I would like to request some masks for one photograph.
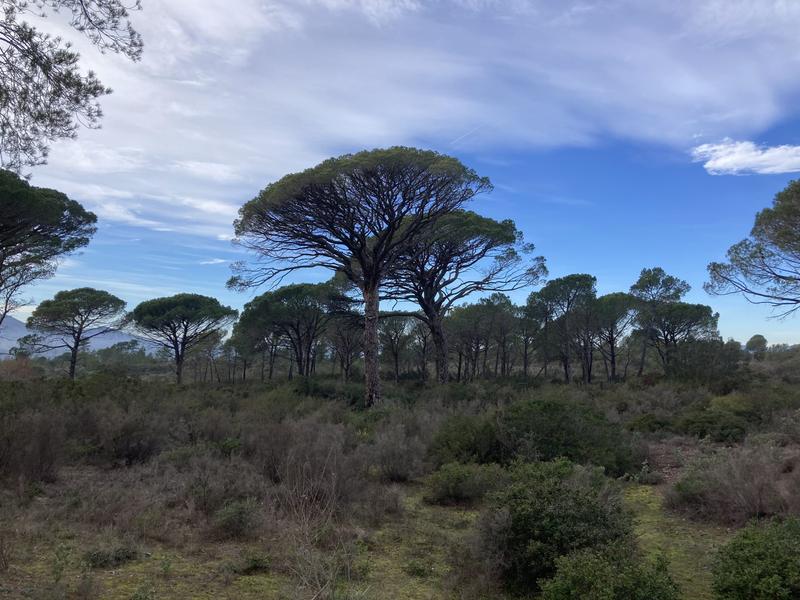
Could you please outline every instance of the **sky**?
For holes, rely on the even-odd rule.
[[[144,299],[186,291],[211,295],[237,308],[260,291],[236,292],[225,289],[231,262],[249,257],[230,242],[238,208],[281,175],[311,167],[325,158],[367,148],[409,145],[451,154],[493,181],[494,191],[473,201],[471,209],[496,219],[512,218],[547,261],[550,277],[589,272],[598,278],[598,293],[627,290],[642,268],[659,266],[693,285],[687,300],[709,304],[719,311],[721,335],[744,341],[757,332],[773,343],[800,343],[800,318],[774,319],[768,307],[751,305],[739,297],[712,297],[703,292],[707,263],[723,259],[728,247],[748,235],[755,215],[800,171],[800,3],[788,0],[146,0],[132,20],[145,39],[144,57],[137,64],[114,54],[100,54],[54,14],[39,25],[74,42],[83,60],[115,92],[101,101],[105,115],[101,130],[81,130],[77,139],[53,144],[48,165],[31,169],[31,183],[61,190],[99,215],[99,230],[87,249],[62,261],[56,276],[29,289],[33,303],[16,316],[23,319],[35,304],[59,290],[88,285],[114,292],[133,306]],[[304,272],[302,278],[323,280],[326,272]],[[530,289],[512,294],[521,303]]]

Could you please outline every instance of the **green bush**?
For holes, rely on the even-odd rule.
[[[629,537],[632,530],[630,516],[624,511],[618,492],[600,470],[575,465],[563,459],[552,462],[521,464],[512,470],[510,483],[492,497],[492,511],[508,516],[504,519],[493,519],[499,523],[505,522],[503,531],[491,530],[484,540],[486,555],[502,554],[501,577],[510,589],[520,591],[535,589],[539,581],[554,574],[557,559],[577,550],[609,543]]]
[[[431,459],[435,465],[440,466],[444,464],[453,462],[470,463],[492,463],[501,462],[503,458],[503,448],[499,441],[496,426],[489,416],[485,415],[477,416],[457,415],[445,421],[434,436],[428,451]]]
[[[677,420],[676,428],[678,432],[703,438],[707,437],[714,442],[737,442],[743,440],[747,432],[747,419],[727,411],[715,409],[707,409],[686,414]]]
[[[678,600],[679,595],[678,587],[668,572],[666,560],[662,557],[653,562],[645,561],[638,555],[634,546],[626,541],[599,548],[591,548],[575,552],[556,561],[557,569],[555,576],[542,584],[541,600]]]
[[[227,503],[213,515],[213,532],[217,538],[226,539],[241,539],[250,536],[258,521],[258,505],[252,498],[240,501],[232,501]]]
[[[713,568],[713,588],[719,600],[787,600],[800,598],[800,520],[793,518],[783,521],[772,521],[764,524],[754,523],[741,530],[719,553]]]
[[[625,426],[628,430],[632,431],[652,433],[669,429],[672,423],[670,419],[649,413],[647,414],[640,415],[628,421]]]
[[[481,500],[488,493],[501,487],[508,477],[507,473],[501,466],[494,464],[487,465],[452,463],[448,463],[429,476],[426,481],[428,489],[424,499],[431,503],[444,505],[475,502]]]
[[[635,455],[629,436],[619,425],[611,423],[600,413],[583,401],[566,396],[555,395],[514,403],[503,417],[500,426],[502,439],[517,457],[527,460],[552,460],[559,457],[564,457],[581,464],[589,463],[603,467],[611,474],[617,476],[635,469],[641,462]]]
[[[109,568],[118,566],[134,560],[138,557],[138,551],[133,545],[124,543],[110,547],[95,548],[88,551],[84,554],[84,560],[89,567],[94,568]]]

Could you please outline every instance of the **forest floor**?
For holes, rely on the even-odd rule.
[[[269,556],[269,549],[260,544],[208,544],[178,549],[154,546],[142,547],[137,559],[116,567],[90,570],[80,564],[83,550],[97,544],[100,534],[77,530],[67,524],[59,524],[35,539],[16,538],[4,541],[9,565],[0,576],[0,597],[40,599],[71,598],[101,598],[105,600],[220,599],[240,600],[296,598],[296,588],[285,573],[275,572],[262,565],[246,575],[236,566],[247,556]],[[347,588],[340,597],[356,599],[389,598],[400,600],[430,600],[448,597],[449,553],[457,541],[465,536],[478,512],[465,508],[432,506],[422,501],[422,488],[414,483],[404,486],[404,512],[373,531],[364,532]],[[662,504],[664,486],[626,484],[625,498],[636,519],[635,531],[642,548],[650,555],[665,554],[670,561],[672,571],[686,599],[699,600],[712,598],[710,582],[710,562],[715,551],[731,534],[723,528],[695,523],[665,511]],[[70,589],[67,596],[57,590]]]

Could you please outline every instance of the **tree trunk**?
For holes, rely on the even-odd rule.
[[[365,288],[363,292],[365,317],[364,334],[365,397],[365,407],[372,407],[380,401],[380,379],[378,347],[379,292],[377,286],[373,288]]]
[[[183,356],[176,356],[175,364],[176,382],[179,386],[182,382],[183,374]]]
[[[642,344],[642,348],[639,365],[637,376],[642,377],[645,364],[646,353],[647,349],[647,340],[644,340]]]
[[[440,319],[433,319],[429,324],[435,348],[435,363],[437,379],[438,383],[443,384],[449,382],[449,373],[448,346],[446,334]]]
[[[71,353],[69,367],[69,377],[72,381],[75,379],[76,369],[79,347],[79,343],[76,343],[75,346],[70,349]]]

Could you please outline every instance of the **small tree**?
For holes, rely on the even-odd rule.
[[[168,297],[158,298],[140,303],[131,313],[130,318],[137,332],[143,337],[161,346],[171,354],[175,364],[176,381],[179,385],[182,381],[183,366],[186,353],[232,323],[237,315],[237,311],[220,303],[214,298],[196,294],[183,293]]]
[[[10,171],[0,170],[0,326],[9,312],[25,304],[20,295],[23,287],[37,280],[51,277],[55,272],[58,258],[75,251],[86,245],[96,230],[96,216],[62,193],[50,189],[34,187]]]
[[[27,321],[27,327],[38,334],[29,342],[37,352],[63,348],[70,351],[69,378],[74,380],[79,352],[92,338],[106,334],[119,328],[126,302],[107,292],[90,288],[79,288],[71,290],[58,292],[53,299],[44,301],[39,304]]]
[[[333,284],[326,283],[319,284],[295,284],[282,287],[274,291],[263,294],[246,305],[242,315],[242,328],[247,327],[254,331],[261,331],[263,335],[271,331],[276,331],[288,341],[293,352],[299,375],[308,376],[313,372],[316,347],[328,322],[337,311],[343,310],[350,303]]]
[[[333,352],[334,360],[338,359],[342,373],[342,377],[345,382],[350,380],[352,368],[354,363],[362,353],[363,345],[363,315],[350,311],[343,311],[335,314],[328,324],[326,337]]]
[[[620,343],[630,330],[636,317],[635,306],[635,300],[631,295],[619,292],[605,295],[598,298],[595,305],[598,347],[607,367],[608,381],[617,381],[618,377],[617,368]]]
[[[444,383],[449,379],[448,360],[449,350],[443,321],[446,314],[456,303],[477,292],[507,292],[535,284],[547,273],[542,256],[526,261],[523,256],[533,251],[533,245],[523,243],[522,235],[512,220],[496,221],[470,211],[458,210],[440,219],[422,235],[418,236],[403,255],[392,281],[392,295],[419,303],[421,310],[419,318],[428,325],[435,348],[435,362],[438,382]]]
[[[756,304],[768,304],[781,311],[780,315],[787,315],[800,308],[800,180],[794,180],[782,191],[775,196],[772,207],[758,213],[749,237],[731,247],[727,253],[728,263],[715,262],[708,265],[710,280],[704,287],[710,294],[721,295],[740,293],[749,301]]]
[[[685,281],[668,274],[660,267],[642,269],[639,277],[630,289],[630,293],[637,301],[637,316],[636,321],[641,333],[637,336],[642,342],[638,373],[640,377],[643,373],[648,346],[653,345],[653,340],[657,333],[654,328],[655,313],[666,304],[678,302],[691,290],[691,286]]]
[[[762,334],[755,334],[746,343],[745,349],[754,356],[758,361],[763,359],[768,347],[768,341]]]
[[[666,373],[670,372],[676,352],[681,344],[692,341],[712,340],[720,338],[717,329],[719,314],[713,312],[710,306],[699,304],[692,304],[681,302],[669,302],[655,307],[651,314],[650,325],[651,329],[650,342],[656,350]]]
[[[477,194],[490,189],[490,182],[453,158],[429,151],[395,147],[333,158],[301,173],[289,175],[270,185],[241,209],[235,227],[238,242],[256,253],[262,260],[254,266],[234,265],[239,273],[228,284],[240,288],[278,281],[289,272],[305,268],[324,267],[342,274],[360,290],[364,304],[364,351],[367,407],[375,404],[380,396],[378,323],[381,288],[397,268],[400,258],[431,225],[443,216],[460,208]]]
[[[412,326],[412,317],[392,315],[394,316],[382,316],[379,322],[379,339],[384,355],[388,355],[391,359],[395,382],[399,381],[400,375],[400,362],[401,356],[408,346],[411,340],[411,336],[409,332]]]
[[[538,294],[539,301],[551,311],[548,321],[553,323],[553,329],[564,373],[565,382],[569,383],[571,376],[571,365],[572,349],[575,343],[576,335],[580,335],[579,325],[583,328],[584,324],[579,320],[579,316],[587,317],[589,305],[595,300],[596,277],[586,274],[574,274],[549,281]],[[586,363],[586,357],[582,355],[582,363],[584,367],[584,377],[589,376]],[[583,349],[588,352],[588,347]]]

